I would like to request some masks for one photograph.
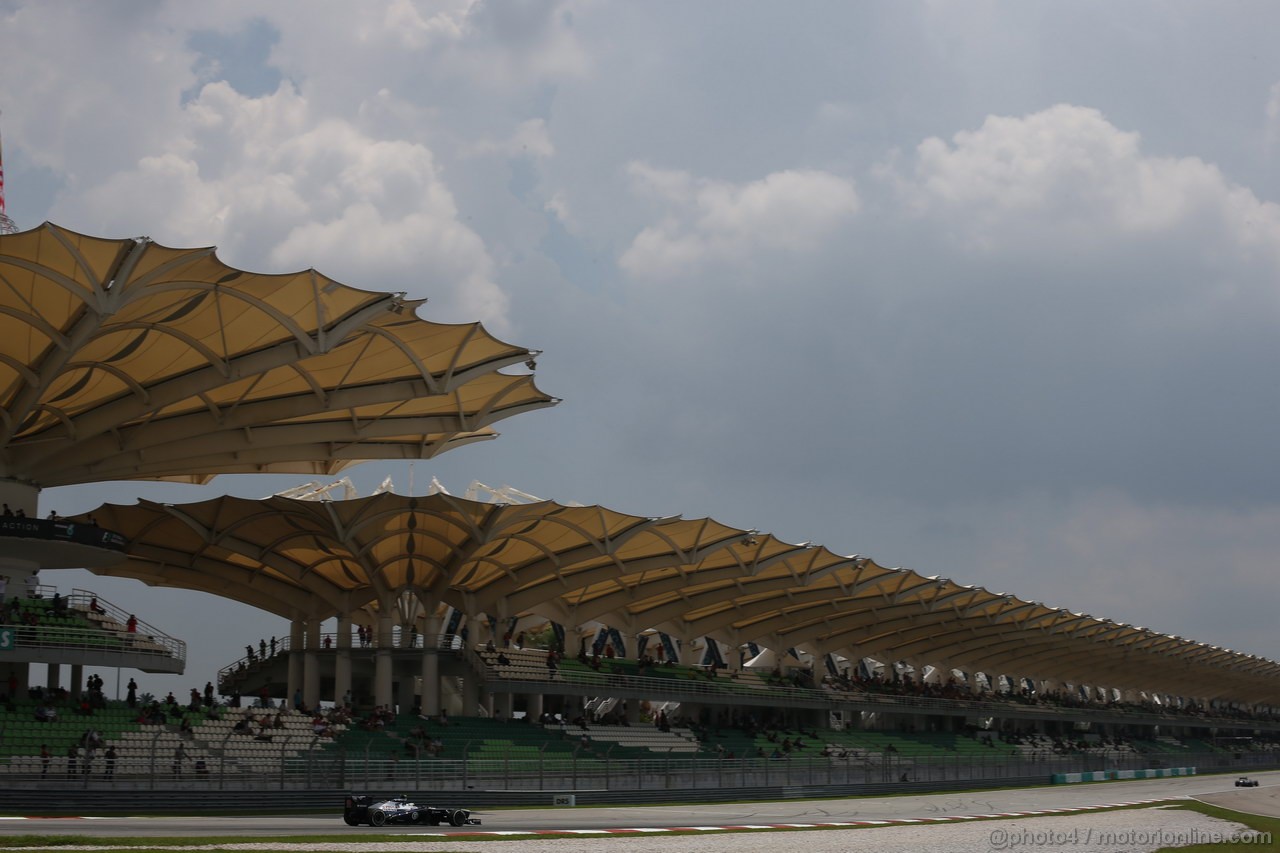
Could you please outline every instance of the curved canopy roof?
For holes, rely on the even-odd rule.
[[[354,501],[312,502],[277,497],[259,501],[227,497],[179,506],[145,502],[132,506],[105,505],[94,513],[100,524],[127,537],[130,560],[100,573],[221,594],[291,618],[321,618],[371,607],[391,612],[397,597],[409,591],[430,604],[442,601],[468,613],[502,618],[531,613],[574,626],[595,620],[634,634],[651,627],[684,637],[710,636],[733,645],[754,642],[773,648],[967,668],[986,672],[1194,696],[1280,704],[1280,663],[935,578],[733,527],[708,519],[651,518],[547,502],[512,505],[473,502],[445,494],[409,498],[388,493]]]
[[[249,273],[223,264],[213,248],[172,249],[143,238],[111,240],[87,236],[47,223],[33,230],[0,236],[0,475],[47,486],[120,479],[152,479],[203,482],[220,473],[265,472],[327,474],[366,459],[418,459],[494,435],[489,426],[505,417],[558,402],[537,389],[530,375],[504,375],[498,370],[530,359],[531,351],[496,340],[477,324],[442,325],[415,316],[419,301],[351,288],[311,270],[279,275]]]

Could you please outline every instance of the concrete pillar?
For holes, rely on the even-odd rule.
[[[303,672],[303,659],[305,652],[305,622],[300,619],[293,619],[290,624],[290,645],[287,663],[286,702],[291,704],[294,693],[302,686]]]
[[[70,671],[70,694],[73,699],[79,699],[83,690],[83,665],[79,664],[72,664]]]
[[[46,687],[50,689],[55,689],[61,687],[61,664],[51,663],[48,666],[47,682]]]
[[[509,722],[512,718],[514,711],[514,694],[507,692],[506,693],[498,694],[496,698],[497,710],[501,710],[502,720]]]
[[[375,704],[389,706],[393,703],[392,688],[393,678],[392,661],[393,618],[384,610],[377,616],[375,663]]]
[[[337,704],[341,704],[347,693],[351,690],[352,684],[351,650],[352,642],[351,621],[349,615],[343,614],[338,617],[337,626],[337,651],[335,661],[335,681],[333,701]]]
[[[438,649],[440,640],[441,620],[438,616],[430,615],[425,618],[421,667],[421,699],[422,713],[433,717],[439,714],[440,707],[440,694]]]
[[[480,703],[480,685],[477,676],[469,673],[463,683],[462,703],[461,716],[474,716]]]
[[[544,706],[543,702],[544,698],[543,694],[538,693],[526,694],[526,713],[531,723],[536,723],[544,712]]]
[[[305,630],[306,638],[302,691],[303,702],[307,708],[312,709],[318,707],[320,698],[319,654],[321,639],[321,619],[313,617],[307,621]],[[292,694],[289,699],[291,704],[293,700]]]

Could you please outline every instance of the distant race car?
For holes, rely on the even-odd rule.
[[[481,824],[481,820],[471,816],[472,812],[467,809],[455,809],[418,805],[405,796],[387,799],[381,799],[370,796],[348,795],[344,803],[344,822],[351,826],[366,824],[376,827],[387,825],[422,824],[434,826],[444,823],[457,827]]]
[[[1257,787],[1259,784],[1258,780],[1244,776],[1236,778],[1235,783],[1235,787]]]

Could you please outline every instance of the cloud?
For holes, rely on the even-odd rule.
[[[493,279],[493,263],[480,237],[460,221],[457,206],[429,148],[413,142],[372,138],[344,119],[315,117],[306,98],[288,83],[263,98],[241,96],[224,83],[211,83],[183,108],[184,124],[163,153],[142,157],[134,168],[114,174],[79,197],[77,207],[102,230],[142,229],[169,245],[219,245],[223,258],[238,265],[282,271],[311,267],[358,287],[408,291],[412,296],[431,298],[430,317],[449,321],[482,320],[499,333],[507,327],[507,300]],[[121,200],[133,200],[122,212]]]
[[[640,161],[627,166],[635,193],[656,199],[662,209],[662,220],[641,230],[620,258],[620,266],[632,276],[664,278],[692,271],[709,262],[749,265],[758,253],[802,253],[818,246],[859,209],[859,198],[852,182],[831,173],[809,170],[791,170],[772,173],[757,181],[741,184],[694,178],[687,173],[658,169]]]
[[[546,121],[540,118],[525,120],[519,124],[513,134],[504,139],[495,140],[487,137],[483,138],[472,145],[467,153],[475,155],[498,155],[515,158],[546,159],[555,155],[555,148],[549,135]]]
[[[1139,134],[1118,130],[1096,109],[1063,104],[1022,117],[989,116],[978,130],[956,132],[950,143],[933,136],[917,146],[914,167],[905,175],[894,173],[903,202],[919,216],[941,221],[964,246],[979,251],[1008,250],[1013,247],[1070,251],[1193,230],[1246,251],[1257,251],[1280,263],[1280,206],[1261,201],[1251,191],[1231,184],[1217,167],[1194,157],[1162,157],[1143,154]]]
[[[1280,81],[1276,81],[1270,88],[1268,100],[1264,110],[1266,119],[1266,141],[1269,155],[1271,149],[1280,139]]]

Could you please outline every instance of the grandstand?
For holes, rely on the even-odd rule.
[[[7,388],[0,425],[0,568],[21,606],[0,629],[0,661],[12,672],[0,725],[0,771],[45,784],[38,741],[78,742],[82,783],[102,782],[98,750],[114,749],[113,778],[192,784],[273,778],[282,788],[375,779],[488,779],[491,784],[578,784],[580,775],[672,784],[673,774],[736,773],[739,783],[793,780],[949,778],[963,767],[1014,776],[1054,766],[1199,759],[1219,767],[1270,762],[1280,723],[1280,663],[930,575],[704,518],[634,516],[603,507],[541,500],[509,486],[405,497],[389,490],[354,499],[344,485],[316,483],[258,501],[219,495],[196,503],[107,505],[72,519],[39,518],[42,487],[136,478],[205,484],[218,474],[271,472],[330,477],[365,459],[429,459],[451,448],[493,438],[495,422],[559,402],[536,388],[532,374],[536,352],[496,340],[478,325],[442,325],[416,317],[417,301],[348,287],[312,271],[266,276],[228,267],[209,249],[172,249],[147,240],[102,240],[48,224],[0,237],[0,311],[22,334],[0,336],[0,387]],[[79,589],[56,604],[36,573],[66,567],[235,598],[281,617],[284,641],[228,664],[216,678],[224,701],[138,710],[84,696],[83,666],[183,672],[184,644]],[[45,685],[31,676],[34,665],[49,666]]]

